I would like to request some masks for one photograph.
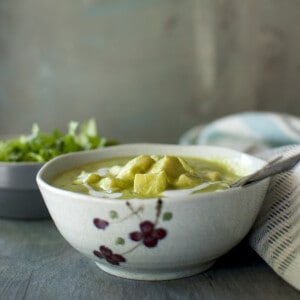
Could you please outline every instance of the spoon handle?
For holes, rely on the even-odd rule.
[[[277,156],[269,161],[266,165],[257,171],[247,176],[241,178],[236,181],[229,186],[232,187],[238,187],[243,186],[250,183],[261,180],[285,171],[289,170],[296,165],[296,164],[300,159],[300,153],[295,154],[297,155],[290,156],[286,158],[282,158],[282,156]]]

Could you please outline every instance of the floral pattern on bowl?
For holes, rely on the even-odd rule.
[[[108,246],[104,245],[100,245],[98,250],[94,250],[93,254],[100,259],[105,259],[109,263],[113,265],[120,265],[120,263],[125,263],[126,261],[125,255],[133,251],[138,247],[143,245],[146,247],[151,248],[156,247],[159,241],[163,239],[167,236],[167,230],[163,228],[157,226],[161,217],[164,221],[168,221],[172,219],[173,214],[170,212],[166,212],[162,213],[163,200],[158,199],[155,207],[156,211],[155,219],[153,222],[149,220],[143,220],[142,216],[143,208],[143,204],[135,208],[131,205],[129,201],[125,202],[130,212],[127,216],[120,220],[112,221],[108,221],[98,217],[93,219],[93,224],[97,229],[102,230],[106,230],[108,226],[116,226],[126,219],[135,216],[139,219],[139,226],[140,230],[134,231],[129,233],[127,238],[138,243],[135,246],[119,254],[112,251]],[[115,242],[116,245],[125,245],[125,238],[121,237],[118,237]],[[115,211],[110,211],[110,217],[113,219],[118,219],[118,213]]]

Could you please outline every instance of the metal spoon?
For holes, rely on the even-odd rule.
[[[237,180],[230,185],[231,189],[233,187],[240,187],[266,178],[280,173],[289,170],[296,165],[296,164],[300,159],[300,153],[298,153],[298,154],[290,156],[286,158],[283,158],[282,155],[276,157],[272,159],[265,165],[262,168],[255,172],[251,174],[241,178]]]

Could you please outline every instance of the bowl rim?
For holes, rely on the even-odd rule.
[[[100,203],[113,204],[125,203],[127,201],[135,201],[145,203],[152,203],[158,199],[161,198],[165,201],[175,202],[179,201],[184,203],[183,198],[186,200],[184,201],[196,199],[199,201],[201,198],[205,199],[209,195],[215,194],[217,193],[207,192],[199,193],[186,196],[173,196],[169,198],[165,197],[140,198],[122,199],[104,198],[61,189],[54,186],[47,182],[43,177],[44,175],[53,164],[57,164],[61,161],[68,159],[70,160],[77,157],[89,156],[95,153],[109,152],[113,149],[123,149],[121,148],[130,149],[140,147],[168,147],[182,149],[186,148],[195,149],[201,148],[202,149],[212,149],[229,153],[235,154],[239,156],[243,156],[262,164],[266,163],[266,161],[262,159],[249,154],[232,149],[218,146],[204,145],[188,145],[172,144],[150,143],[131,143],[129,144],[125,144],[109,147],[63,154],[56,157],[47,162],[41,167],[36,176],[36,180],[39,188],[43,188],[52,192],[58,193],[63,196],[68,196],[65,198],[81,199],[85,201]],[[241,187],[236,187],[218,192],[219,195],[225,195],[234,192],[240,192]],[[270,181],[270,177],[266,179],[252,183],[243,187],[242,187],[245,191],[257,184]],[[89,163],[100,161],[96,158],[73,166],[71,168]],[[56,175],[70,168],[66,168],[54,174]],[[109,157],[119,157],[122,155],[113,155]]]
[[[41,162],[27,161],[14,162],[0,161],[0,167],[5,167],[9,166],[14,167],[20,167],[37,166],[41,166],[45,164],[45,162]]]

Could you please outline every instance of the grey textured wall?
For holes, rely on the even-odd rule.
[[[38,122],[44,131],[56,128],[65,130],[69,119],[83,121],[95,116],[102,135],[116,138],[123,142],[147,141],[160,142],[177,142],[183,132],[193,126],[224,115],[245,110],[270,110],[298,114],[300,106],[300,0],[294,0],[89,0],[1,0],[0,5],[0,134],[28,132],[33,122]]]

